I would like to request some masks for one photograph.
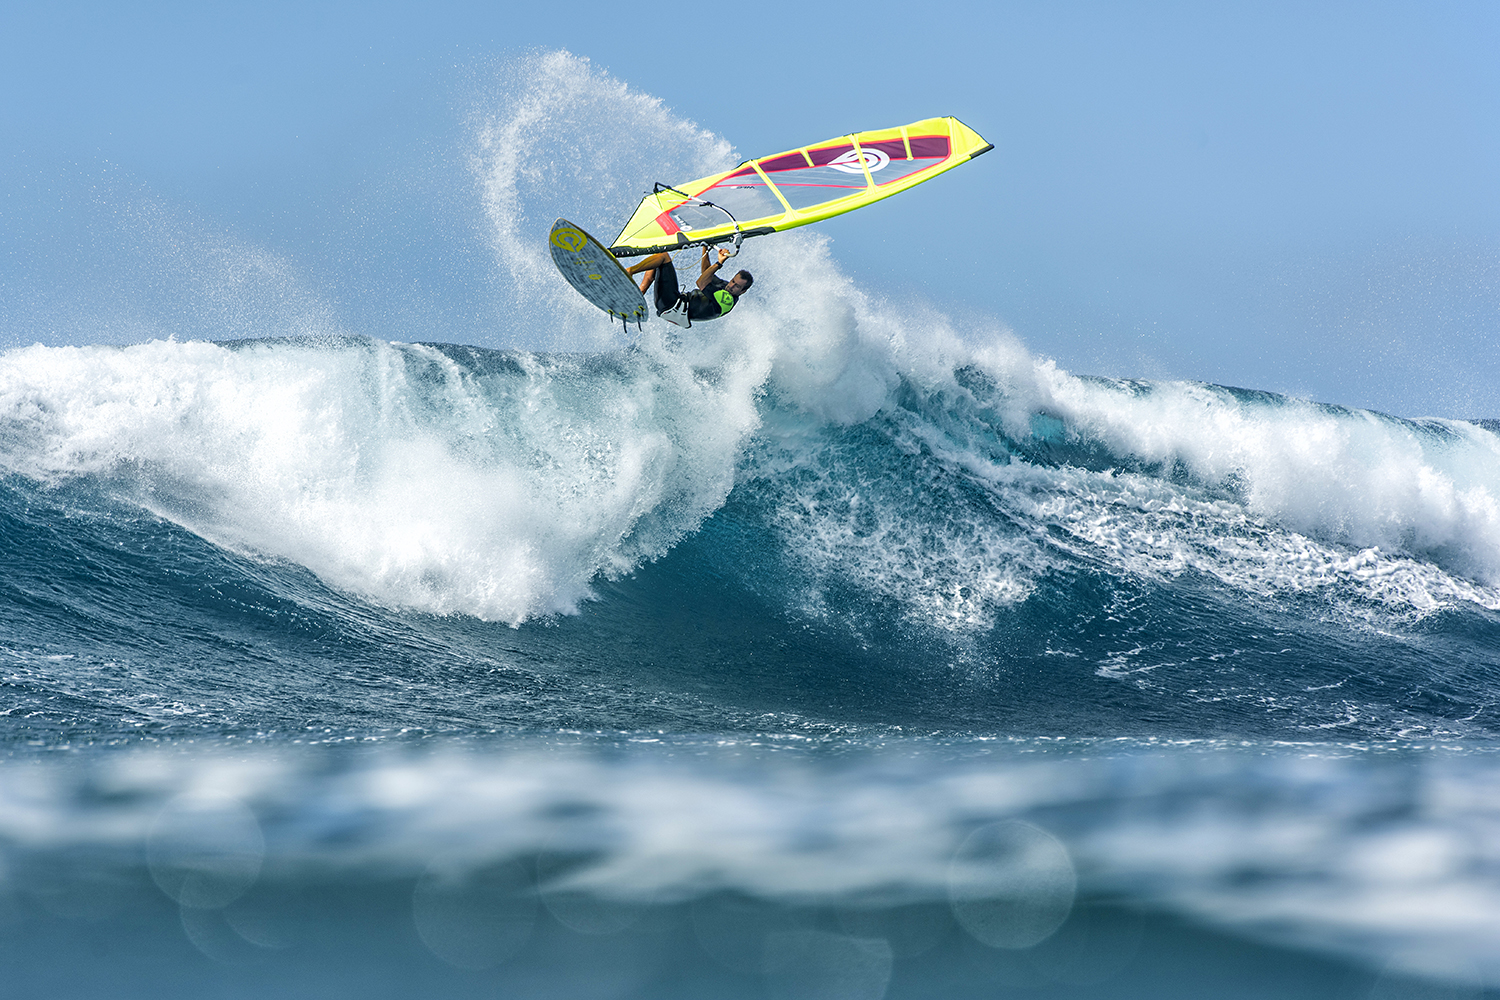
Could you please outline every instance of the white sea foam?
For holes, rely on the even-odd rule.
[[[1211,484],[1236,483],[1245,514],[1320,540],[1423,557],[1492,585],[1500,584],[1500,436],[1456,420],[1412,424],[1361,411],[1335,409],[1278,397],[1246,400],[1217,387],[1188,383],[1160,384],[1144,395],[1122,387],[1069,379],[1052,372],[1051,401],[1074,434],[1105,444],[1113,454],[1168,466],[1179,462],[1194,479]]]
[[[806,391],[818,364],[788,365],[779,351],[771,380],[817,425],[841,415],[854,420],[884,407],[883,434],[894,452],[930,455],[952,478],[894,484],[858,466],[877,457],[844,455],[833,440],[786,416],[770,418],[763,436],[778,434],[780,443],[753,472],[786,482],[787,497],[775,517],[786,544],[811,581],[805,597],[816,613],[821,590],[834,579],[900,602],[913,616],[944,628],[986,627],[996,608],[1027,599],[1042,576],[1083,563],[1135,579],[1160,580],[1195,572],[1250,594],[1325,593],[1355,616],[1372,604],[1398,614],[1422,614],[1465,602],[1500,609],[1500,438],[1481,428],[1453,421],[1410,422],[1275,397],[1245,400],[1222,388],[1195,384],[1136,385],[1080,379],[1030,355],[1007,337],[970,352],[959,346],[939,318],[926,318],[943,347],[922,357],[905,346],[919,337],[870,335],[890,316],[852,289],[851,333],[842,345],[856,360],[828,351],[833,374],[854,370],[871,386],[905,377],[921,391],[970,398],[954,381],[954,363],[969,361],[996,380],[984,421],[1023,446],[1033,440],[1032,418],[1039,413],[1057,425],[1063,444],[1091,450],[1104,470],[1015,460],[984,438],[989,427],[973,415],[902,410],[890,394],[872,405],[852,393]],[[961,500],[954,479],[984,486],[992,506]]]
[[[715,386],[694,378],[690,369],[654,364],[643,354],[622,356],[619,370],[579,371],[580,360],[517,355],[520,372],[487,379],[429,348],[362,343],[328,347],[264,344],[236,350],[205,343],[156,342],[125,348],[31,348],[0,355],[0,463],[12,471],[50,481],[87,477],[222,545],[296,561],[332,584],[383,603],[511,621],[575,609],[596,576],[622,573],[661,553],[721,504],[731,487],[736,445],[758,420],[750,399],[758,377],[753,366],[732,367]]]

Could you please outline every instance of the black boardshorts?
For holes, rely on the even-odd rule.
[[[712,290],[725,287],[726,283],[718,279],[712,279],[708,290],[694,289],[686,294],[680,290],[674,264],[669,261],[659,266],[654,287],[655,307],[658,315],[676,306],[679,301],[685,301],[687,305],[687,314],[692,321],[698,322],[719,318],[725,311],[712,294]]]
[[[658,268],[654,287],[655,305],[658,314],[673,307],[682,298],[674,265],[669,259]]]

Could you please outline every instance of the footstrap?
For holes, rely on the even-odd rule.
[[[658,311],[657,315],[670,323],[685,329],[691,328],[691,320],[688,314],[688,304],[686,298],[681,297],[669,308]]]

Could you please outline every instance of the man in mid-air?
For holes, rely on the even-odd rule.
[[[700,276],[695,290],[685,293],[681,292],[670,254],[659,252],[625,269],[629,275],[645,272],[640,284],[643,295],[656,282],[655,302],[657,315],[678,326],[688,328],[693,322],[715,319],[727,314],[734,306],[739,296],[751,287],[754,279],[748,271],[740,270],[727,283],[716,275],[718,270],[731,255],[728,249],[718,249],[718,260],[710,264],[708,246],[702,249]]]

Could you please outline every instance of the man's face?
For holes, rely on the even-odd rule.
[[[737,297],[745,292],[749,286],[741,274],[737,274],[726,284],[726,290]]]

